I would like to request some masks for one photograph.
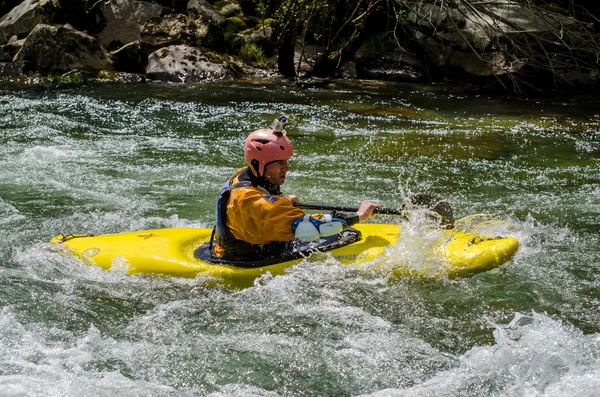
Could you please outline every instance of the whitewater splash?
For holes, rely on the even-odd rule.
[[[517,314],[508,325],[497,325],[494,332],[495,344],[491,346],[477,346],[457,358],[456,367],[439,373],[424,383],[403,390],[389,389],[370,394],[362,395],[372,397],[474,396],[499,397],[597,397],[600,389],[600,338],[597,334],[585,335],[573,326],[551,318],[547,315],[533,312],[529,315]]]

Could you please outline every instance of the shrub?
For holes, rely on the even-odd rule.
[[[246,62],[254,64],[261,68],[268,68],[272,67],[272,62],[268,60],[265,56],[263,51],[260,47],[253,43],[246,43],[241,47],[240,52],[240,58]]]

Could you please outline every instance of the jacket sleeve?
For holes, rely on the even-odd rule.
[[[295,220],[304,216],[304,212],[293,205],[287,197],[279,195],[271,195],[262,190],[252,187],[233,189],[227,205],[227,225],[235,237],[253,244],[264,244],[275,241],[290,241],[295,237],[291,226]]]

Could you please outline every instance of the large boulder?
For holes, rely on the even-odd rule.
[[[39,24],[32,31],[26,39],[21,49],[14,58],[13,62],[24,65],[27,70],[33,70],[44,72],[64,73],[73,70],[80,70],[92,73],[105,69],[112,69],[112,64],[109,53],[105,50],[98,40],[87,34],[76,30],[69,25],[55,26]]]
[[[581,23],[572,18],[549,12],[538,7],[530,6],[511,0],[499,0],[492,2],[481,2],[472,4],[456,3],[422,2],[415,5],[408,17],[414,28],[414,35],[431,63],[441,68],[460,70],[463,74],[478,77],[497,76],[518,71],[528,65],[533,68],[553,69],[554,67],[542,64],[552,60],[545,53],[544,46],[548,45],[559,52],[571,52],[569,45],[560,46],[567,43],[569,35],[573,33],[577,36],[582,29],[589,29],[591,25]],[[542,54],[541,59],[532,59],[537,54]],[[561,40],[556,38],[560,35],[565,35]],[[519,46],[525,50],[520,51]]]
[[[130,42],[141,40],[141,27],[150,19],[159,17],[163,11],[161,5],[143,1],[119,0],[113,0],[109,2],[103,2],[99,7],[105,21],[105,28],[99,33],[96,36],[107,49],[116,49]]]
[[[25,0],[0,19],[0,44],[6,44],[11,37],[15,35],[20,39],[28,35],[33,29],[37,25],[41,23],[47,24],[51,24],[56,22],[60,16],[60,5],[58,0]]]
[[[220,13],[214,9],[210,3],[206,0],[189,0],[187,7],[188,12],[193,13],[197,15],[201,15],[205,17],[212,23],[216,25],[221,25],[226,22],[226,18]]]
[[[148,21],[142,28],[142,46],[156,49],[172,45],[177,45],[184,44],[209,48],[217,51],[223,49],[224,45],[224,38],[222,29],[219,26],[212,23],[205,17],[201,15],[172,14],[159,18],[155,18]]]
[[[174,45],[168,47],[162,48],[156,51],[149,56],[146,71],[146,76],[150,79],[171,82],[188,83],[228,79],[240,77],[240,71],[232,64],[198,48],[187,45]]]

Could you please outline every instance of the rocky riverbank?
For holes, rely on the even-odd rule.
[[[259,12],[254,1],[246,0],[209,1],[205,0],[99,0],[95,2],[74,0],[0,0],[0,81],[25,84],[90,80],[120,82],[158,81],[179,83],[280,77],[283,69],[281,61],[286,34],[284,17],[272,18],[265,11]],[[283,74],[303,85],[325,84],[330,78],[361,78],[423,83],[445,80],[459,84],[496,85],[509,90],[522,85],[569,87],[591,87],[600,82],[597,26],[563,15],[510,0],[483,3],[456,2],[449,5],[423,2],[409,4],[403,0],[373,0],[369,9],[355,19],[355,31],[337,39],[343,43],[336,49],[320,45],[307,22],[294,28],[292,46],[295,50],[292,63]],[[392,14],[375,7],[384,3],[394,6]],[[335,66],[320,69],[324,58]],[[384,28],[391,20],[395,21],[394,29]],[[302,14],[291,14],[297,24]],[[396,45],[389,45],[392,32]]]

